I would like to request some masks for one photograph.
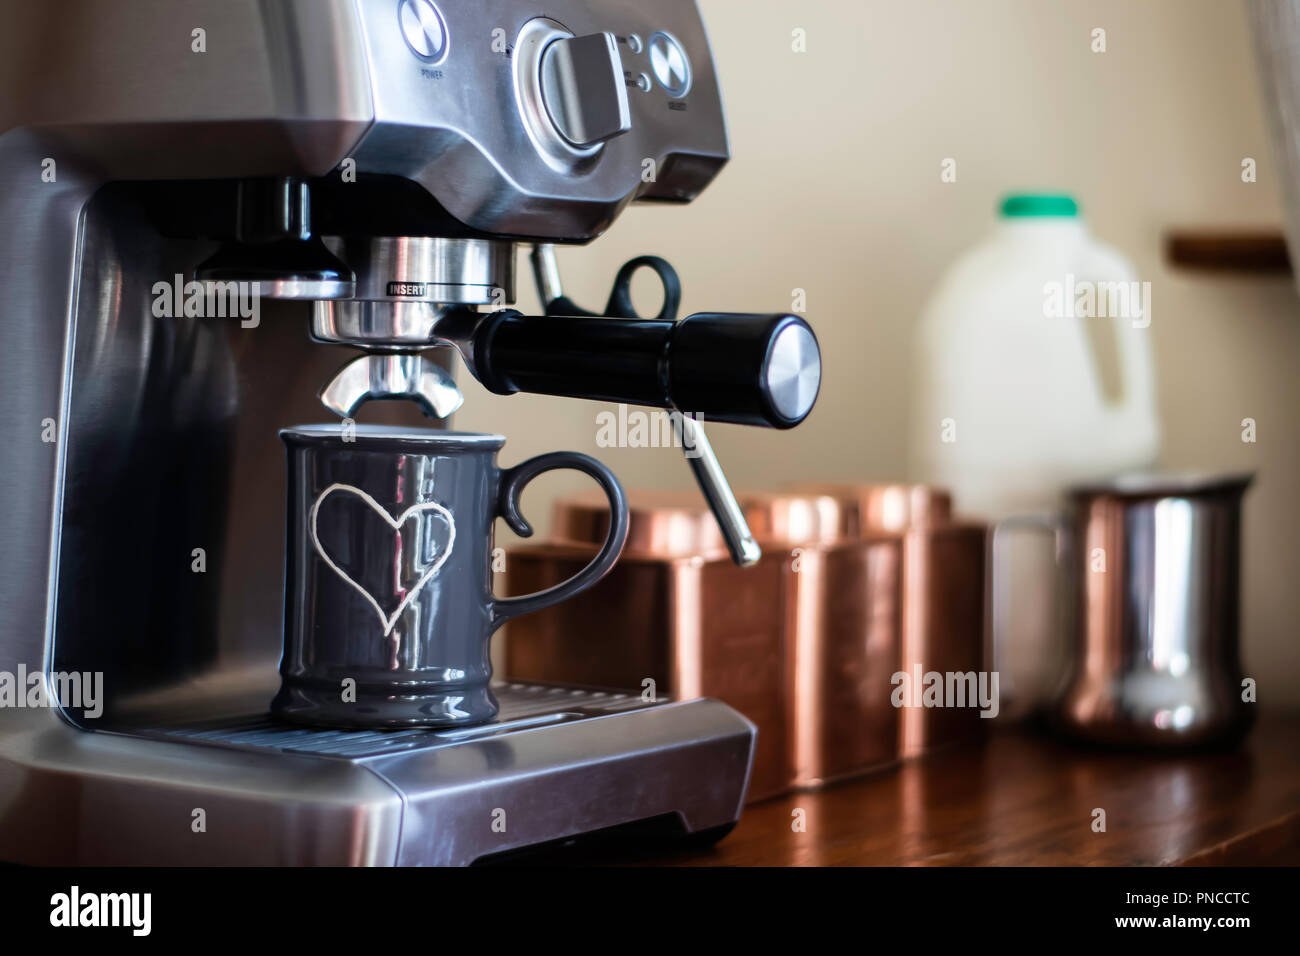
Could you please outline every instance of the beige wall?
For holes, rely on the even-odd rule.
[[[713,186],[691,207],[634,207],[595,245],[560,253],[568,293],[591,308],[602,304],[619,263],[639,253],[659,253],[675,263],[685,283],[684,311],[777,311],[791,308],[791,289],[807,289],[809,318],[821,339],[826,372],[819,406],[803,426],[787,434],[717,425],[711,438],[735,486],[751,488],[802,478],[861,479],[906,476],[910,336],[919,308],[946,264],[991,226],[996,199],[1010,188],[1066,189],[1077,195],[1095,233],[1124,251],[1153,285],[1153,335],[1165,439],[1164,464],[1173,468],[1258,470],[1246,507],[1243,623],[1247,672],[1260,680],[1262,700],[1299,702],[1300,436],[1300,304],[1287,280],[1199,277],[1167,269],[1161,259],[1161,234],[1171,224],[1276,224],[1282,216],[1243,5],[1229,0],[1091,0],[1085,3],[1038,0],[702,0],[728,109],[733,159]],[[457,426],[499,430],[511,437],[504,461],[559,447],[592,451],[610,463],[629,486],[690,487],[689,470],[673,450],[596,449],[595,404],[540,398],[497,398],[472,387]],[[583,481],[548,477],[524,502],[543,527],[550,497]],[[1239,164],[1246,155],[1258,159],[1258,183],[1242,184]],[[1258,421],[1258,444],[1242,444],[1239,423],[1247,415]],[[939,164],[947,156],[958,160],[958,182],[940,183]],[[1107,30],[1108,52],[1090,52],[1092,28]],[[807,53],[790,51],[794,28],[807,30]],[[536,306],[530,282],[520,281],[522,308]]]

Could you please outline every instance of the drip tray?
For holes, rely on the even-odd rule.
[[[63,721],[35,723],[0,746],[0,780],[22,780],[22,791],[0,817],[0,851],[16,862],[104,865],[460,865],[517,858],[517,853],[652,821],[691,841],[717,839],[737,820],[745,798],[755,739],[754,725],[715,699],[646,702],[637,694],[548,685],[503,683],[493,687],[502,706],[498,720],[478,726],[441,730],[348,731],[281,724],[262,712],[221,719],[146,718],[90,733]],[[207,827],[202,833],[190,829],[200,807]],[[55,815],[50,806],[77,806],[75,814]],[[224,713],[255,706],[256,696]]]
[[[456,745],[589,718],[594,718],[669,704],[667,700],[648,702],[634,694],[539,684],[501,683],[492,686],[501,708],[498,717],[491,722],[469,727],[444,729],[350,730],[305,727],[275,720],[268,714],[164,727],[148,727],[121,731],[131,735],[182,741],[245,750],[267,751],[351,760],[362,760]]]

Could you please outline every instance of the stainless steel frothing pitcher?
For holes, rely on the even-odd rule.
[[[1069,672],[1053,712],[1059,728],[1074,736],[1109,744],[1163,747],[1186,747],[1235,743],[1249,730],[1255,716],[1253,698],[1243,676],[1238,645],[1240,574],[1241,503],[1253,475],[1231,475],[1211,477],[1133,477],[1073,491],[1074,519],[1069,571],[1074,580]]]
[[[1072,490],[1070,516],[1023,516],[997,524],[991,557],[994,615],[1016,613],[1026,596],[1007,592],[999,540],[1013,532],[1038,531],[1055,536],[1057,573],[1051,600],[1059,622],[1052,645],[1030,649],[1041,658],[1038,668],[1045,676],[1045,699],[1040,702],[1054,728],[1071,737],[1109,745],[1175,749],[1236,743],[1254,721],[1253,696],[1241,670],[1238,641],[1241,503],[1253,476],[1133,476]],[[1013,658],[1026,649],[995,646],[993,669],[1024,667]]]

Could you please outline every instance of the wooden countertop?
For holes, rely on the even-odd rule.
[[[1109,753],[1076,748],[1025,730],[1004,731],[978,747],[936,753],[912,763],[816,791],[779,797],[747,808],[735,831],[711,849],[654,854],[640,862],[697,865],[895,865],[1300,864],[1300,715],[1263,715],[1241,748],[1233,753],[1169,756]],[[1106,833],[1092,831],[1094,808],[1106,810]],[[805,811],[806,832],[792,831],[796,809]]]

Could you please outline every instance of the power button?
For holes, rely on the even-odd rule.
[[[439,63],[445,58],[449,47],[449,35],[442,14],[432,0],[402,0],[399,7],[399,24],[407,45],[416,56],[429,63]]]
[[[652,69],[661,86],[671,97],[680,98],[687,93],[691,84],[691,67],[685,52],[677,40],[665,32],[657,32],[649,38],[649,56]]]

